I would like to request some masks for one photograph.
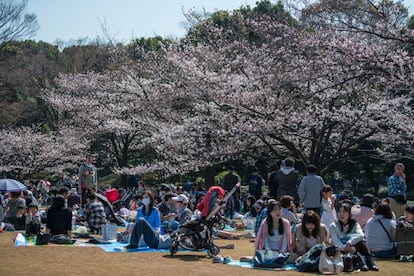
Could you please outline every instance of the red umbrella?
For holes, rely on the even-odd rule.
[[[49,181],[43,180],[38,181],[40,182],[47,186],[51,186],[51,183]]]

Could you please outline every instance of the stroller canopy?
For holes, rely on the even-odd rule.
[[[202,200],[198,203],[197,208],[201,213],[203,218],[208,216],[212,210],[217,200],[217,199],[221,199],[224,197],[225,193],[222,187],[218,186],[211,186]]]

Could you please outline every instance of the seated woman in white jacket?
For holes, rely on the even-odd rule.
[[[365,271],[369,269],[371,270],[378,271],[378,268],[375,264],[371,253],[363,240],[364,234],[361,227],[355,220],[351,218],[351,205],[348,203],[341,203],[338,208],[337,213],[338,220],[331,224],[329,228],[329,231],[332,243],[333,244],[339,247],[342,252],[349,253],[353,254],[358,253],[363,256],[363,260],[359,260],[361,270]]]
[[[389,205],[385,202],[381,202],[377,207],[375,211],[375,215],[368,220],[365,228],[366,242],[368,247],[374,256],[378,258],[391,258],[395,256],[397,252],[395,244],[394,245],[396,230],[396,222],[393,218],[392,210]]]

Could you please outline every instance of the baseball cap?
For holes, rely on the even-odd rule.
[[[186,195],[182,194],[181,194],[177,195],[178,196],[172,198],[173,201],[180,201],[184,203],[188,203],[188,199]]]

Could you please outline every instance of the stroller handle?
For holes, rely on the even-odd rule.
[[[208,221],[209,220],[222,208],[221,204],[215,204],[214,208],[212,210],[205,219]],[[232,195],[237,189],[238,188],[239,188],[241,184],[239,183],[237,183],[232,189],[222,200],[222,202],[226,202]]]

